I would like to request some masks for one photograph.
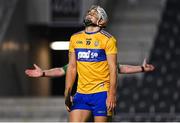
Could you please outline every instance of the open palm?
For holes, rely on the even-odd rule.
[[[41,77],[43,73],[42,69],[35,64],[34,65],[34,69],[26,69],[25,72],[29,77]]]

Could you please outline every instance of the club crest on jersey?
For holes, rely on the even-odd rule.
[[[94,44],[94,46],[98,46],[99,45],[99,41],[95,41]]]

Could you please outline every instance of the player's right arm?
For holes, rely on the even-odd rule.
[[[35,64],[34,63],[34,68],[32,69],[26,69],[25,71],[26,75],[28,75],[30,77],[60,77],[64,75],[65,75],[67,67],[67,65],[64,66],[59,68],[54,68],[47,70],[43,70],[38,66]]]
[[[64,94],[65,98],[65,104],[68,111],[70,111],[70,110],[72,103],[71,93],[72,89],[73,86],[76,78],[77,70],[76,56],[75,51],[75,45],[74,41],[76,40],[73,40],[73,35],[70,40],[69,51],[69,61],[66,74],[65,90]]]
[[[69,62],[66,75],[65,91],[64,95],[65,97],[65,103],[68,111],[70,111],[70,108],[72,104],[71,94],[72,88],[74,84],[76,77],[77,70],[76,61],[75,53],[74,52],[70,52],[69,55]]]

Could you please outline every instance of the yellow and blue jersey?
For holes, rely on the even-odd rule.
[[[78,83],[77,92],[85,94],[98,93],[96,92],[108,91],[109,87],[109,79],[110,75],[108,66],[107,57],[108,54],[117,54],[117,52],[116,39],[111,35],[105,31],[101,30],[97,32],[88,33],[84,31],[79,32],[71,36],[69,50],[69,52],[74,52],[76,55],[77,66],[78,78]]]

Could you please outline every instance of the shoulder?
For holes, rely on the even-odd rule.
[[[71,35],[70,41],[75,40],[80,37],[81,37],[84,31],[83,30],[78,32],[77,32]]]
[[[109,38],[110,38],[114,37],[109,33],[106,31],[102,29],[100,32],[101,34]]]
[[[105,38],[106,40],[107,38],[107,42],[116,42],[116,38],[112,35],[106,31],[105,30],[101,30],[100,32]]]
[[[84,30],[77,32],[73,34],[72,35],[72,36],[76,36],[82,34],[83,34]]]

